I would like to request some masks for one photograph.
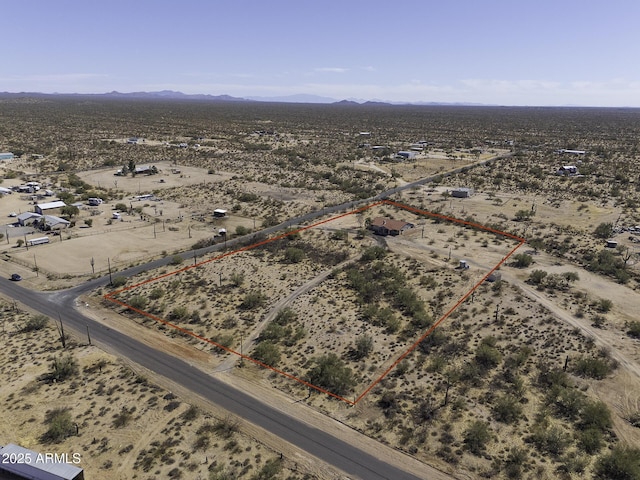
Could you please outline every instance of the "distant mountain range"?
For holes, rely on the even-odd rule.
[[[252,96],[244,98],[227,95],[189,94],[171,90],[164,90],[153,92],[134,92],[124,93],[115,91],[97,94],[69,94],[30,92],[0,92],[0,98],[41,97],[59,96],[66,97],[89,97],[123,99],[177,99],[219,102],[264,102],[287,103],[328,104],[349,105],[385,106],[392,105],[454,105],[479,106],[484,104],[472,103],[424,102],[393,102],[377,100],[346,99],[342,100],[317,95],[301,94],[269,97],[263,96]]]

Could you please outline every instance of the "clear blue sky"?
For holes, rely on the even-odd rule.
[[[227,94],[235,96],[279,96],[305,93],[341,99],[349,98],[400,101],[471,102],[506,105],[640,106],[640,0],[163,0],[0,0],[0,91],[30,91],[70,93],[89,93],[175,90],[190,93]]]

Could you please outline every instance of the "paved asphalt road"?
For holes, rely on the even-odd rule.
[[[173,381],[229,411],[257,425],[308,452],[352,476],[368,480],[388,479],[393,480],[419,480],[415,476],[391,466],[326,432],[316,429],[262,403],[250,396],[217,380],[183,361],[161,351],[156,350],[83,315],[74,308],[75,299],[81,294],[109,283],[109,276],[104,276],[84,283],[71,289],[50,293],[30,291],[18,284],[5,279],[0,279],[0,292],[54,319],[62,318],[67,326],[78,332],[84,332],[88,326],[93,341],[109,347],[121,356]],[[429,177],[388,191],[369,199],[325,208],[321,211],[309,213],[275,226],[263,230],[259,233],[266,236],[295,224],[303,223],[327,214],[350,209],[386,198],[394,193],[430,182],[436,177]],[[128,277],[144,271],[169,264],[172,258],[164,258],[116,273]],[[184,259],[200,258],[204,255],[222,249],[226,244],[221,243],[210,247],[183,253]],[[226,247],[237,247],[242,242],[252,242],[252,237],[228,240]],[[458,169],[446,175],[454,174],[463,169]]]
[[[139,342],[83,315],[73,308],[75,296],[72,290],[54,293],[33,292],[7,279],[0,279],[0,292],[52,318],[62,318],[65,325],[81,333],[89,326],[92,342],[107,345],[118,354],[180,385],[227,410],[263,428],[354,477],[369,480],[387,479],[400,480],[418,480],[418,478],[389,465],[330,434],[314,428],[264,404],[250,396],[214,378],[181,360]],[[106,286],[109,278],[102,278],[101,283]]]

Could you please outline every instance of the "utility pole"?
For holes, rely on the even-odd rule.
[[[88,325],[86,325],[87,334],[88,338],[88,344],[91,345],[92,345],[89,329]]]
[[[90,264],[92,268],[92,274],[95,274],[95,264],[94,257],[91,257]]]
[[[110,259],[108,257],[108,262],[109,280],[109,285],[112,286],[113,284],[112,279],[112,275],[110,263]]]
[[[39,276],[37,263],[36,260],[36,256],[34,253],[34,269],[36,273],[37,278]]]

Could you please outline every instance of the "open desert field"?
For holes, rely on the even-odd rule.
[[[125,121],[102,121],[101,129],[76,128],[91,109],[61,101],[54,105],[7,103],[4,113],[15,128],[0,150],[22,151],[21,157],[1,166],[4,188],[33,181],[79,208],[65,215],[74,225],[56,235],[16,225],[0,229],[0,274],[20,273],[24,287],[52,291],[142,263],[220,241],[220,228],[231,238],[252,234],[293,217],[349,201],[357,201],[432,175],[434,181],[396,193],[390,199],[411,207],[407,210],[386,202],[348,215],[326,214],[312,224],[294,225],[280,237],[233,254],[230,250],[148,271],[83,297],[80,308],[87,315],[199,366],[202,370],[296,415],[312,417],[320,429],[359,432],[456,478],[606,478],[614,463],[634,471],[640,437],[640,326],[637,319],[640,279],[640,160],[634,147],[640,128],[638,113],[632,110],[435,108],[344,109],[338,106],[309,109],[297,106],[173,104],[169,115],[161,103],[136,103]],[[16,414],[0,439],[43,449],[47,399],[73,393],[71,413],[80,429],[56,446],[88,452],[87,469],[117,478],[165,477],[178,468],[185,479],[220,468],[233,471],[238,478],[253,478],[261,468],[282,468],[273,478],[324,478],[313,462],[277,462],[284,445],[258,443],[245,424],[225,438],[226,415],[103,352],[76,339],[70,351],[82,373],[74,381],[51,384],[38,380],[61,350],[34,336],[56,331],[50,326],[28,334],[21,329],[28,316],[5,306],[5,312],[11,345],[2,364],[25,364],[13,383],[1,386],[0,399],[13,401],[21,391],[30,407],[14,406]],[[9,224],[47,198],[16,192],[0,197],[0,212]],[[375,235],[368,227],[377,216],[414,224],[397,236]],[[393,154],[423,139],[429,146],[414,159],[399,162]],[[155,166],[154,174],[113,175],[120,168]],[[37,134],[25,138],[26,112],[38,119]],[[103,118],[117,118],[123,104],[106,102]],[[368,143],[385,146],[382,153],[364,145],[358,131],[371,131]],[[48,244],[26,247],[29,239],[48,236]],[[49,119],[58,111],[67,111],[54,130]],[[468,199],[453,196],[460,187],[471,189]],[[88,207],[89,196],[105,200],[100,206]],[[213,217],[214,209],[227,209],[226,219]],[[93,416],[96,427],[106,431],[93,441]],[[157,432],[134,428],[153,422]],[[146,141],[133,145],[126,141],[134,135]],[[482,281],[499,264],[493,281]],[[475,166],[500,154],[504,158]],[[62,142],[56,130],[68,132]],[[170,389],[177,398],[165,400]]]

